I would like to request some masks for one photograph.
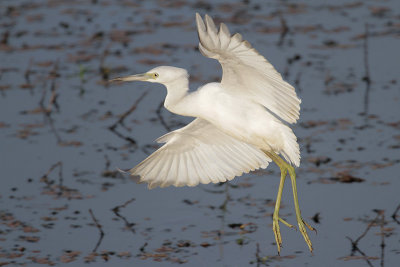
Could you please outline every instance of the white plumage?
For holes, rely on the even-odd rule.
[[[142,177],[141,182],[149,182],[149,188],[153,188],[157,186],[164,187],[172,185],[177,186],[195,186],[201,183],[206,184],[211,182],[216,183],[226,181],[259,168],[266,168],[270,160],[261,150],[250,144],[238,140],[226,134],[210,123],[202,119],[198,118],[188,125],[182,128],[167,134],[157,139],[157,142],[167,143],[134,168],[130,170],[130,173]]]
[[[291,85],[284,81],[281,76],[268,61],[255,50],[247,41],[243,41],[240,34],[230,35],[228,28],[221,22],[219,33],[209,15],[205,16],[206,25],[200,16],[196,14],[199,41],[199,48],[203,55],[217,60],[222,64],[223,74],[221,83],[209,83],[192,93],[188,93],[188,73],[183,69],[163,66],[152,69],[147,74],[158,74],[153,78],[144,77],[146,81],[163,83],[168,91],[165,103],[167,109],[177,114],[200,118],[195,120],[187,126],[168,134],[157,141],[167,143],[130,171],[133,176],[140,176],[140,182],[147,182],[150,188],[171,186],[181,186],[223,182],[258,168],[266,168],[270,160],[261,150],[266,150],[281,154],[287,161],[299,167],[300,155],[296,137],[290,128],[282,123],[275,115],[289,123],[295,123],[299,116],[300,101]],[[131,80],[138,80],[136,75],[118,79]],[[143,80],[143,76],[138,78]]]
[[[199,39],[200,38],[199,49],[204,56],[216,59],[221,63],[223,73],[221,85],[228,90],[237,92],[241,96],[260,104],[289,123],[294,123],[298,120],[301,100],[296,95],[294,87],[283,80],[281,76],[270,63],[251,46],[249,42],[242,40],[242,36],[238,33],[231,35],[226,25],[222,22],[218,33],[212,20],[207,14],[205,17],[206,25],[197,13],[196,17]]]
[[[167,93],[164,103],[165,108],[174,113],[195,118],[189,125],[160,137],[157,141],[165,144],[142,162],[128,172],[133,176],[140,176],[140,182],[147,182],[150,188],[171,186],[194,186],[198,184],[225,182],[250,171],[260,168],[266,168],[272,159],[281,169],[281,177],[273,219],[273,228],[279,253],[282,242],[278,222],[294,227],[279,217],[279,210],[285,177],[288,172],[292,181],[294,201],[299,229],[312,252],[312,246],[304,225],[313,230],[301,217],[297,195],[295,170],[291,165],[300,166],[300,154],[297,139],[293,132],[285,123],[294,123],[299,119],[300,101],[293,87],[283,80],[281,76],[268,61],[255,50],[247,41],[243,41],[240,34],[231,35],[225,24],[221,23],[219,32],[215,26],[213,20],[206,14],[205,21],[196,13],[197,28],[200,42],[199,49],[204,56],[218,60],[222,66],[223,74],[221,83],[209,83],[201,87],[196,92],[189,93],[188,74],[184,69],[167,66],[156,67],[146,73],[113,79],[116,81],[143,81],[160,83],[166,86]],[[277,156],[282,155],[287,162]]]

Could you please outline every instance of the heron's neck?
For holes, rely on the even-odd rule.
[[[186,97],[190,94],[188,93],[189,87],[189,82],[187,77],[182,77],[182,78],[175,80],[172,82],[164,84],[167,89],[167,94],[166,98],[164,102],[164,107],[168,110],[174,113],[185,116],[191,116],[188,107],[188,102],[190,100]]]

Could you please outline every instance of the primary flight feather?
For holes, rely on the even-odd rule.
[[[281,76],[270,63],[251,46],[249,42],[242,40],[242,36],[237,33],[232,37],[225,23],[221,23],[219,33],[216,28],[211,18],[207,14],[205,17],[206,25],[197,13],[196,18],[199,38],[200,40],[199,49],[204,56],[218,60],[222,67],[223,73],[221,85],[228,90],[234,91],[246,98],[260,104],[289,123],[294,123],[299,119],[300,101],[296,94],[294,87],[283,80]]]
[[[156,67],[146,73],[113,79],[112,81],[143,81],[161,83],[166,87],[167,93],[164,103],[165,108],[174,113],[195,118],[190,124],[160,137],[157,142],[166,143],[130,171],[131,176],[140,176],[140,182],[147,182],[150,188],[171,186],[195,186],[199,184],[224,182],[254,170],[267,167],[272,160],[281,168],[281,179],[273,219],[273,228],[279,253],[282,242],[279,227],[279,221],[290,227],[294,227],[278,216],[282,192],[286,174],[289,173],[292,182],[297,221],[300,230],[311,251],[312,247],[305,226],[314,231],[301,217],[297,196],[295,172],[293,166],[300,166],[300,152],[296,137],[293,132],[284,122],[291,124],[298,120],[301,100],[297,97],[295,90],[289,83],[285,82],[275,68],[246,41],[238,33],[231,35],[226,25],[222,23],[218,31],[211,17],[205,14],[205,23],[200,15],[196,13],[196,18],[199,41],[199,50],[204,56],[218,60],[222,66],[223,74],[220,83],[207,83],[194,92],[189,92],[188,72],[184,69],[167,66]],[[284,160],[279,155],[283,156]]]

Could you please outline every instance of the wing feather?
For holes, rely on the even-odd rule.
[[[209,160],[214,156],[212,152],[213,151],[207,151],[207,155],[205,154],[207,147],[203,147],[203,148],[198,150],[198,154],[201,160],[205,166],[204,167],[204,171],[205,171],[208,182],[217,183],[219,182],[219,178],[216,177],[219,175],[215,169],[214,163],[215,165],[215,159],[213,159]]]
[[[185,153],[186,152],[179,154],[178,158],[178,162],[177,173],[176,178],[173,184],[177,187],[180,187],[185,185],[184,181],[186,180],[187,174],[187,169]]]
[[[167,134],[158,139],[159,142],[166,142],[163,146],[153,153],[142,162],[130,170],[131,175],[140,177],[140,182],[145,182],[149,183],[149,188],[153,188],[158,186],[163,187],[172,185],[177,186],[194,186],[200,183],[206,184],[211,182],[213,183],[224,182],[242,174],[261,167],[265,168],[271,160],[259,149],[252,145],[238,140],[224,133],[210,123],[202,119],[197,118],[193,122],[182,128]]]
[[[298,120],[301,100],[297,96],[294,87],[282,79],[282,77],[270,63],[252,47],[250,43],[242,38],[242,36],[238,33],[231,35],[226,25],[221,23],[218,31],[211,17],[205,14],[205,23],[199,14],[196,14],[196,18],[199,40],[199,50],[204,56],[218,60],[222,66],[223,72],[221,83],[225,89],[227,88],[262,105],[283,120],[289,123],[294,123]]]
[[[229,46],[231,38],[230,37],[230,33],[228,27],[223,23],[220,24],[220,29],[218,35],[220,42],[221,49],[225,49]]]
[[[203,166],[203,162],[201,161],[197,152],[198,151],[194,151],[191,155],[193,159],[194,164],[198,172],[199,176],[199,182],[203,184],[205,184],[209,183],[208,177],[204,170],[205,166]]]
[[[146,164],[143,169],[143,173],[147,176],[149,177],[153,177],[152,173],[157,165],[163,158],[163,156],[156,156],[156,154],[153,158],[153,160],[149,160],[144,164]]]
[[[227,178],[227,180],[231,180],[232,179],[236,176],[241,174],[242,173],[235,163],[234,162],[234,158],[227,153],[226,150],[222,149],[224,148],[222,147],[219,148],[219,154],[220,152],[222,162],[221,166],[224,170],[226,174]]]
[[[160,187],[166,187],[171,185],[176,178],[177,176],[177,170],[179,162],[178,161],[178,156],[180,155],[169,155],[172,159],[170,168],[167,173],[166,173],[160,178],[164,181],[160,184]],[[154,178],[152,179],[156,179],[158,178]],[[159,174],[158,175],[159,177]],[[143,177],[142,178],[143,180]]]
[[[192,178],[188,180],[188,186],[196,186],[199,182],[199,175],[196,168],[196,164],[193,163],[193,160],[191,156],[191,153],[187,153],[186,163],[187,169],[186,177],[190,177]]]

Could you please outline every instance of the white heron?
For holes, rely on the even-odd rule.
[[[205,14],[205,23],[198,13],[196,18],[199,41],[199,50],[204,56],[218,60],[222,66],[223,74],[221,82],[214,82],[203,85],[194,92],[189,92],[188,72],[184,69],[167,66],[157,67],[143,74],[132,75],[111,80],[124,82],[131,81],[145,81],[163,84],[168,91],[163,105],[169,112],[196,118],[184,127],[166,134],[155,141],[165,144],[128,172],[133,176],[140,176],[140,182],[147,182],[150,188],[171,186],[195,186],[199,184],[216,183],[228,181],[243,174],[261,168],[266,168],[272,159],[279,167],[281,172],[280,181],[273,218],[273,229],[279,254],[282,244],[279,222],[291,228],[295,227],[279,217],[279,212],[283,188],[287,172],[291,179],[297,221],[299,229],[312,253],[313,248],[306,229],[315,230],[301,218],[296,186],[296,176],[294,166],[300,165],[300,154],[297,139],[293,132],[284,122],[291,124],[298,120],[301,100],[297,97],[294,87],[287,83],[269,62],[261,55],[238,33],[231,35],[226,25],[222,22],[218,31],[211,17]]]

